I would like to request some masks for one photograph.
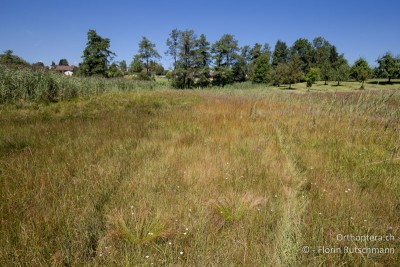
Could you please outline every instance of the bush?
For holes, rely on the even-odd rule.
[[[316,81],[320,80],[320,69],[318,68],[310,68],[309,72],[306,74],[305,78],[307,85],[308,88],[312,87],[312,86]]]

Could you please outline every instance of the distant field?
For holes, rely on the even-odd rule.
[[[293,85],[296,90],[258,86],[248,89],[240,84],[218,90],[139,90],[127,92],[108,92],[87,98],[48,104],[39,102],[23,105],[0,105],[0,266],[153,266],[396,266],[400,260],[400,83],[387,86],[373,82],[365,84],[366,90],[356,90],[360,83],[345,83],[338,87],[317,82],[308,93],[304,84]],[[370,235],[394,238],[377,241],[339,239],[345,235],[356,237]],[[345,248],[362,248],[364,253],[345,253]],[[371,252],[371,248],[388,249],[379,253]]]
[[[337,82],[329,81],[326,86],[322,80],[312,86],[310,90],[334,90],[338,91],[359,90],[362,83],[352,81],[348,82],[341,82],[339,86],[337,86]],[[394,89],[400,89],[400,80],[394,80],[389,84],[387,83],[387,79],[372,79],[365,82],[364,86],[366,90],[371,90]],[[306,90],[306,83],[301,83],[294,85],[294,89]]]

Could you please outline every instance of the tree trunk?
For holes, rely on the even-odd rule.
[[[363,79],[360,89],[364,89],[364,81]]]
[[[326,79],[324,85],[327,85],[327,81]]]
[[[388,83],[391,83],[391,76],[389,76],[388,79]]]

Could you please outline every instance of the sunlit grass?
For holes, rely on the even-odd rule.
[[[400,171],[399,151],[400,143],[400,95],[395,91],[372,91],[322,92],[314,89],[293,91],[256,87],[247,90],[239,87],[230,89],[182,91],[164,90],[114,93],[106,92],[98,96],[50,104],[38,103],[21,106],[1,106],[0,122],[0,266],[83,265],[112,266],[128,265],[185,266],[295,266],[329,266],[341,264],[351,266],[394,266],[400,259],[398,250],[400,230],[400,183],[398,179]],[[396,253],[374,257],[370,255],[344,254],[301,253],[301,245],[313,247],[371,246],[375,244],[337,241],[336,234],[381,235],[388,233],[395,235],[397,241],[378,243],[382,247],[396,247]]]

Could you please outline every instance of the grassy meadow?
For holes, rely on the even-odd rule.
[[[100,94],[51,103],[44,102],[4,103],[0,107],[0,266],[396,266],[400,260],[400,85],[389,86],[371,82],[364,91],[356,90],[360,83],[344,83],[340,87],[326,86],[320,81],[308,93],[305,84],[294,85],[295,90],[257,86],[247,89],[237,85],[218,90],[106,90]],[[361,247],[394,248],[394,253],[324,253],[323,248]],[[338,240],[337,235],[366,236],[394,236],[394,240],[370,241]]]

